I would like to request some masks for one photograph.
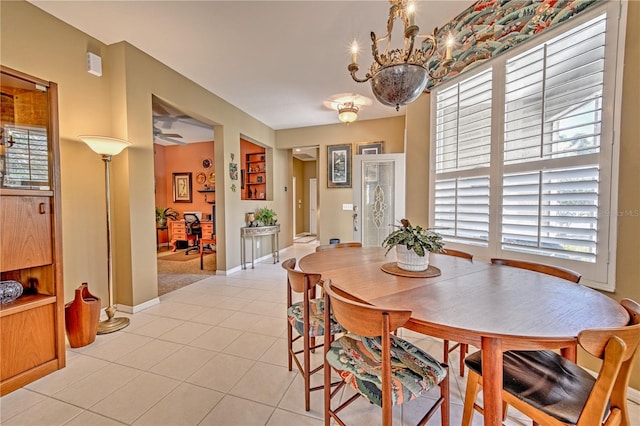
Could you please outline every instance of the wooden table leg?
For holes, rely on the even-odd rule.
[[[502,424],[502,398],[501,394],[503,382],[503,352],[500,339],[486,337],[482,337],[481,344],[482,348],[482,366],[483,388],[484,412],[484,426],[494,426]]]

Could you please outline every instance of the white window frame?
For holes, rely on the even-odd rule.
[[[495,58],[462,73],[432,90],[431,99],[431,128],[429,192],[429,211],[430,225],[434,226],[435,217],[436,145],[437,92],[491,68],[493,76],[492,103],[492,139],[490,177],[490,208],[489,243],[487,247],[450,242],[447,246],[467,251],[484,260],[494,257],[506,257],[556,265],[576,270],[583,275],[582,284],[601,290],[613,292],[615,288],[618,200],[621,106],[627,7],[627,0],[615,0],[586,11],[564,23],[543,33]],[[508,59],[520,54],[600,15],[607,12],[606,49],[607,58],[605,62],[604,79],[601,155],[610,156],[611,162],[601,172],[601,199],[606,207],[599,208],[599,234],[606,240],[602,260],[596,264],[502,250],[500,241],[502,200],[504,117],[505,66]],[[606,267],[606,274],[598,273],[598,268]],[[466,176],[464,170],[458,176]]]

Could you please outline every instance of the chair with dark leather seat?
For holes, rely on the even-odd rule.
[[[553,351],[509,351],[504,353],[503,384],[502,398],[505,403],[514,407],[537,423],[544,425],[577,425],[582,426],[605,425],[630,425],[627,403],[627,390],[631,372],[640,342],[640,304],[625,298],[620,304],[630,313],[630,324],[625,327],[583,330],[578,336],[579,345],[589,354],[603,361],[596,378],[587,371]],[[465,362],[469,370],[462,425],[470,426],[474,409],[483,412],[475,401],[482,384],[482,361],[480,351],[468,356]]]
[[[190,252],[195,251],[200,252],[200,245],[199,241],[202,236],[202,229],[200,221],[197,215],[192,213],[184,213],[183,215],[185,222],[186,232],[187,236],[187,240],[193,240],[193,245],[185,250],[185,255],[188,255]]]

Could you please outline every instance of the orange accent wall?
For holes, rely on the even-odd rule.
[[[197,191],[205,189],[205,184],[215,187],[215,183],[209,182],[209,175],[215,172],[214,141],[209,142],[193,143],[182,146],[165,146],[154,144],[154,161],[155,195],[156,206],[163,207],[171,207],[180,213],[180,219],[184,212],[202,212],[204,220],[206,215],[211,215],[213,205],[205,201],[205,194]],[[173,202],[173,173],[186,173],[192,173],[192,203]],[[166,243],[167,239],[165,231],[159,234],[159,243]],[[204,183],[198,183],[197,178],[199,173],[204,173],[206,179]],[[202,166],[205,159],[211,159],[211,167],[206,169]],[[215,193],[206,193],[206,200],[215,200]]]

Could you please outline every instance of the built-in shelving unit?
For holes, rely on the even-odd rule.
[[[244,193],[244,199],[251,200],[266,200],[267,195],[266,188],[267,188],[266,181],[266,168],[265,153],[263,149],[263,152],[246,154],[246,179]]]
[[[62,277],[62,262],[59,155],[57,101],[57,87],[55,83],[47,82],[4,67],[0,67],[2,98],[0,160],[0,203],[2,210],[0,217],[0,279],[18,281],[23,287],[23,294],[14,301],[0,305],[0,395],[4,395],[65,366],[64,307],[64,293]]]

